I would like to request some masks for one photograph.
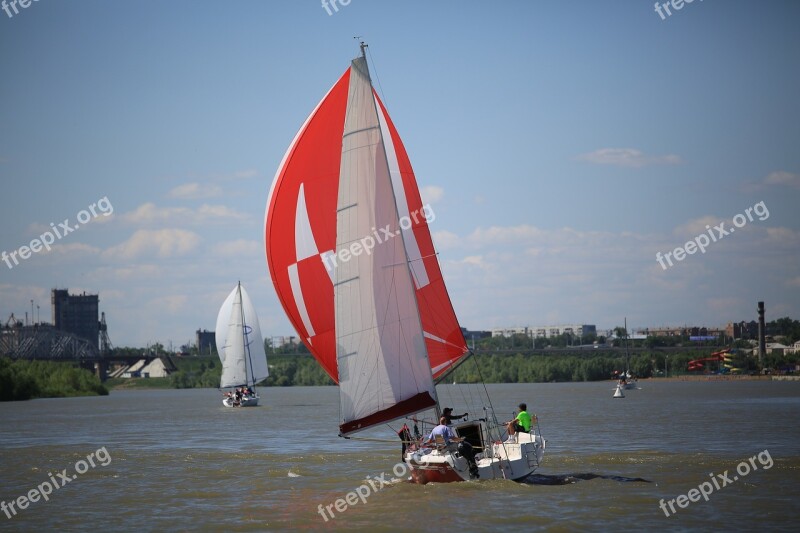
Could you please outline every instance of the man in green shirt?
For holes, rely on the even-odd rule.
[[[527,407],[525,403],[520,403],[518,407],[520,410],[515,419],[507,423],[508,441],[512,442],[516,442],[516,432],[529,432],[531,428],[531,416],[527,411]]]

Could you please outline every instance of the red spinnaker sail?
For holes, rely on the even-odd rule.
[[[333,275],[330,256],[336,251],[337,195],[342,154],[342,140],[347,104],[350,72],[349,68],[334,85],[305,122],[286,152],[274,179],[267,205],[265,224],[265,238],[267,261],[275,289],[287,315],[304,343],[332,379],[338,383],[334,309]],[[430,205],[423,207],[417,184],[408,156],[395,127],[376,94],[380,108],[379,115],[399,213],[410,231],[403,231],[405,246],[414,278],[418,305],[433,377],[442,375],[468,351],[443,280],[428,226],[436,217]]]

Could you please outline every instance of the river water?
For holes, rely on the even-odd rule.
[[[499,480],[420,486],[399,481],[347,503],[344,499],[369,477],[389,479],[400,458],[399,439],[386,427],[366,434],[382,441],[345,440],[337,437],[338,391],[335,387],[260,388],[262,407],[237,409],[223,408],[219,391],[208,389],[184,390],[115,391],[109,396],[0,403],[0,503],[0,530],[127,531],[256,531],[330,529],[389,531],[419,529],[486,531],[533,529],[567,531],[591,529],[754,530],[796,531],[800,491],[800,382],[643,382],[624,399],[612,399],[612,383],[488,385],[488,389],[500,419],[523,400],[537,416],[548,444],[543,465],[525,484]],[[461,412],[462,385],[439,385],[441,402]],[[340,511],[323,509],[341,498]],[[709,500],[691,490],[702,486]],[[32,491],[34,501],[18,501]],[[56,486],[44,501],[47,484]]]

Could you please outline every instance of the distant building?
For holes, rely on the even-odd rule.
[[[748,322],[743,321],[736,323],[728,323],[725,329],[726,336],[736,339],[758,339],[758,324],[755,320]]]
[[[272,336],[267,338],[270,342],[270,346],[274,349],[278,349],[287,346],[291,347],[297,344],[295,336]]]
[[[68,289],[53,289],[51,293],[52,317],[54,327],[58,330],[71,333],[92,343],[92,345],[99,349],[99,334],[100,330],[99,319],[99,300],[98,295],[88,295],[84,292],[80,295],[68,295]]]
[[[142,359],[131,365],[124,368],[121,374],[121,378],[134,378],[141,377],[141,369],[146,366],[146,359]]]
[[[792,348],[781,343],[773,342],[775,343],[766,343],[766,353],[769,354],[783,355],[787,353],[787,349],[791,350]]]
[[[155,359],[141,369],[140,373],[142,378],[167,377],[173,372],[177,370],[177,368],[168,356],[164,356]]]
[[[169,356],[161,356],[154,359],[148,363],[144,358],[131,365],[124,365],[109,374],[109,377],[115,378],[119,377],[124,378],[144,378],[167,377],[172,373],[177,371],[177,367]]]
[[[570,324],[566,325],[534,326],[531,328],[532,334],[535,338],[550,338],[565,335],[575,336],[580,337],[597,334],[596,326],[588,324]]]
[[[199,328],[196,332],[196,344],[199,354],[210,353],[213,346],[215,346],[215,332],[206,330],[202,330],[202,332]]]
[[[704,337],[709,336],[714,337],[718,337],[726,331],[722,328],[715,328],[691,326],[685,326],[681,327],[663,327],[647,328],[640,332],[647,336],[664,337]]]
[[[515,335],[522,335],[529,336],[529,327],[512,327],[510,328],[498,328],[491,330],[491,337],[511,337]]]
[[[551,338],[566,334],[573,336],[580,337],[597,334],[596,325],[584,324],[570,324],[568,325],[538,326],[497,329],[493,329],[491,333],[493,337],[503,336],[508,337],[519,334],[534,338]]]
[[[461,327],[462,334],[467,341],[474,339],[480,339],[485,338],[492,337],[492,331],[478,331],[468,330],[467,328]]]

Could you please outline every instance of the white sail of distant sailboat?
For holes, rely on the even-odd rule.
[[[227,392],[223,400],[223,405],[230,407],[237,406],[254,406],[258,404],[259,397],[255,390],[255,385],[269,376],[265,350],[258,320],[252,302],[239,282],[222,304],[217,318],[215,338],[218,352],[222,365],[222,372],[220,388],[235,388],[235,392]]]

